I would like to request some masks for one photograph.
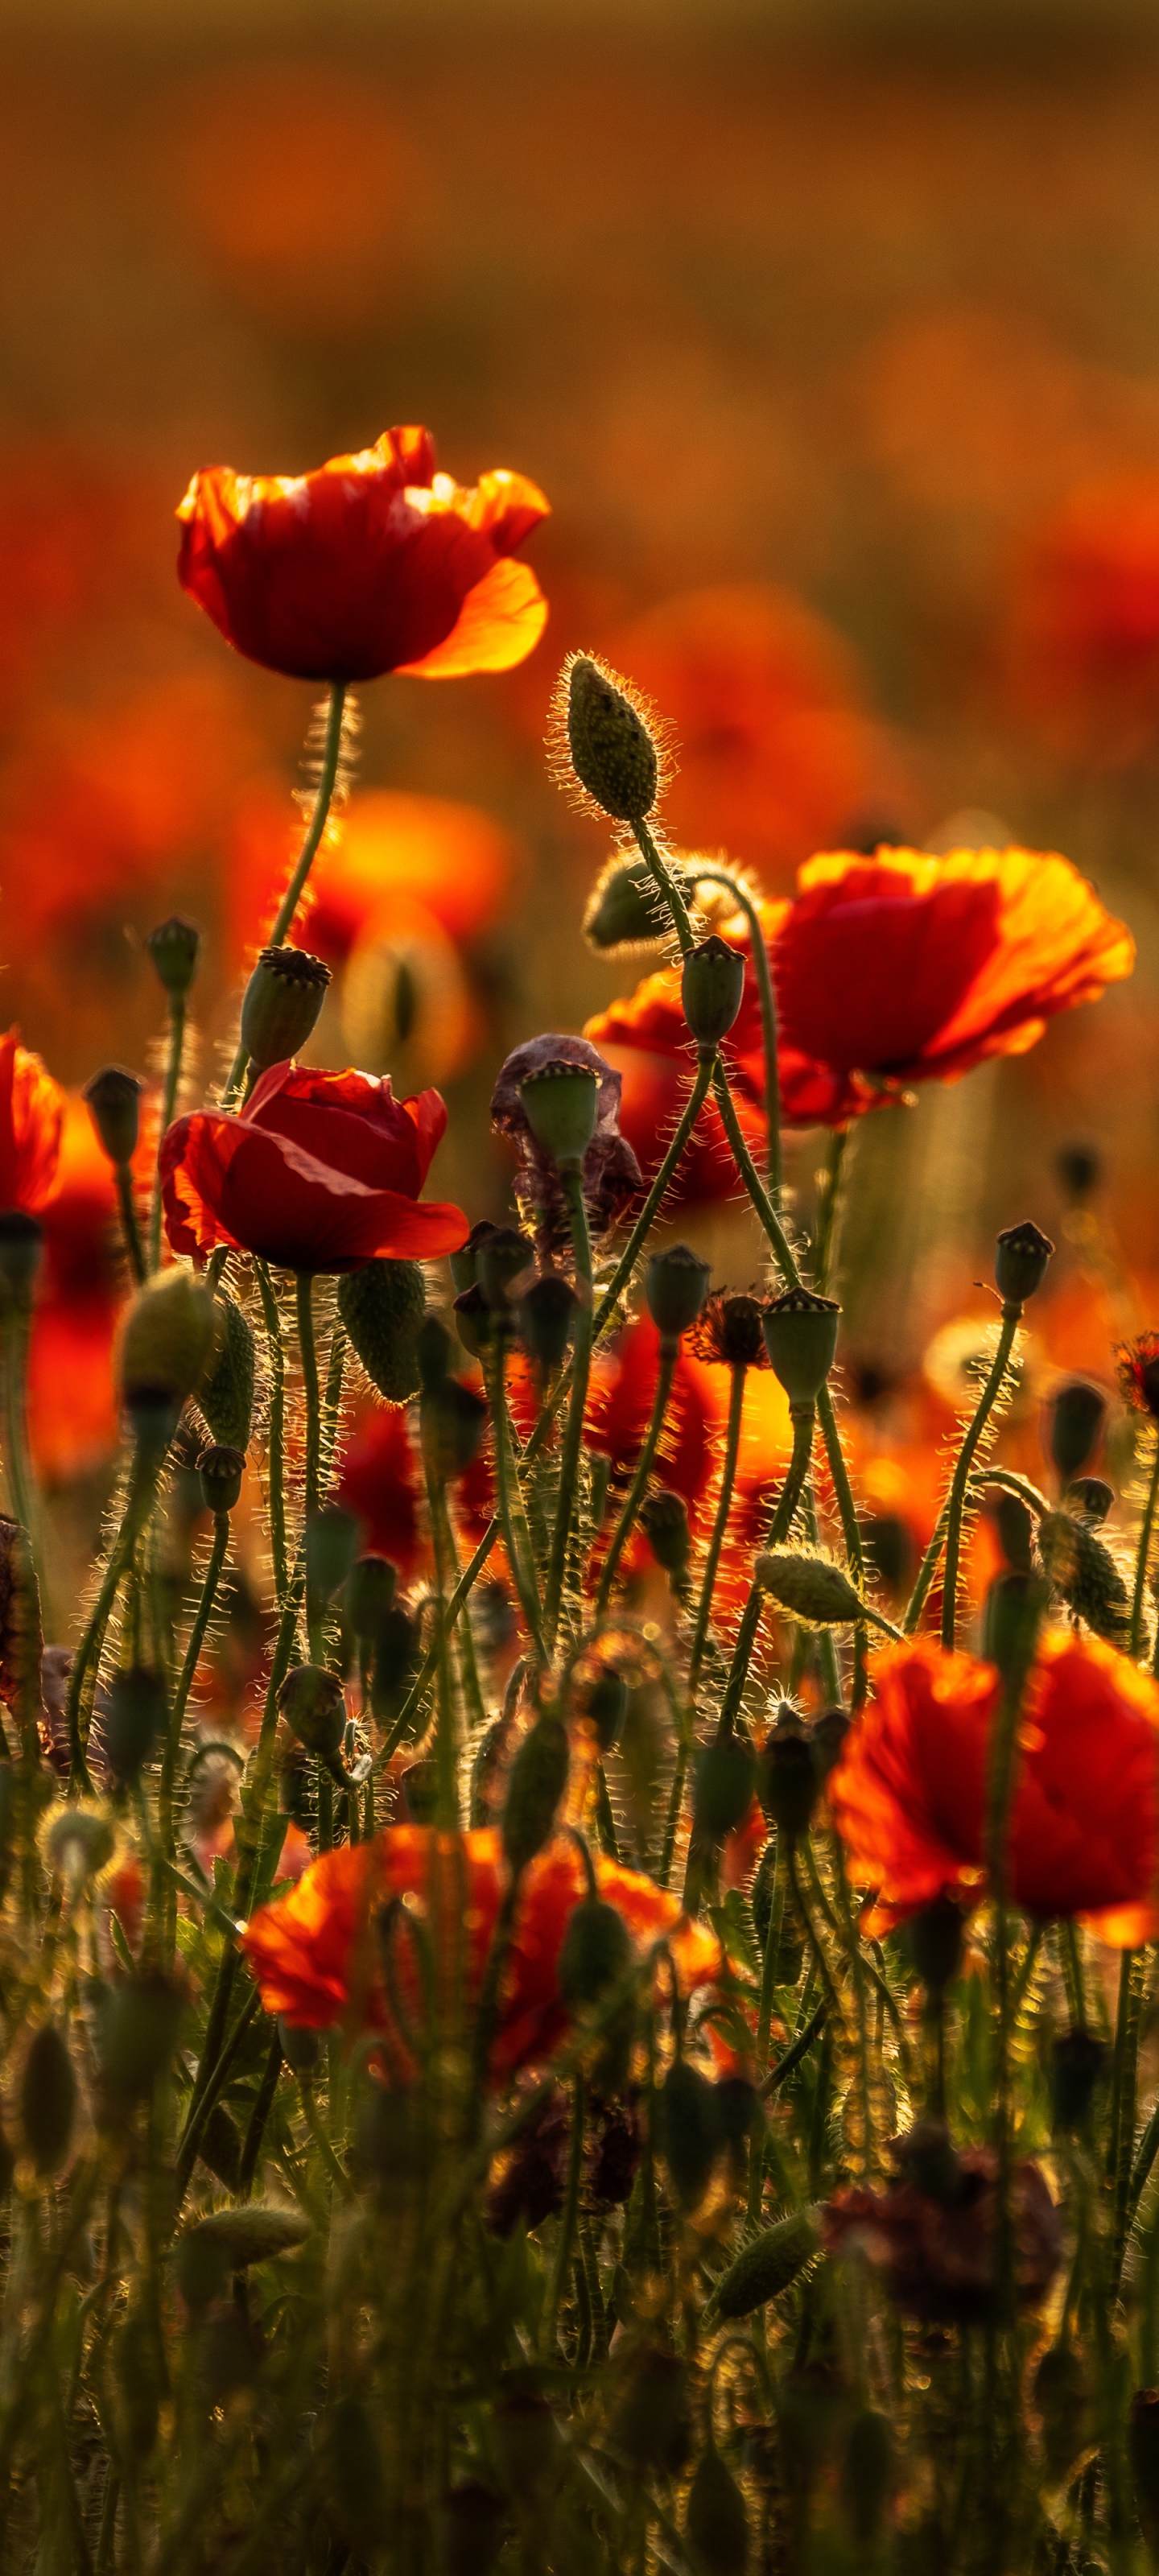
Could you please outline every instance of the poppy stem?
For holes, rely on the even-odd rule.
[[[569,2160],[564,2202],[559,2224],[559,2232],[541,2348],[544,2361],[550,2364],[556,2349],[559,2313],[571,2268],[575,2240],[583,2162],[585,2119],[585,2087],[582,2066],[577,2066],[574,2076]]]
[[[601,1618],[606,1610],[619,1561],[632,1530],[647,1487],[660,1435],[668,1410],[679,1349],[677,1337],[662,1339],[655,1395],[650,1420],[631,1484],[609,1546],[597,1593],[596,1617]]]
[[[1133,1659],[1138,1657],[1143,1641],[1143,1618],[1147,1576],[1157,1502],[1159,1498],[1159,1430],[1156,1431],[1155,1450],[1139,1534],[1132,1601],[1129,1652]],[[1156,1630],[1156,1654],[1159,1655],[1159,1628]]]
[[[285,1350],[279,1308],[267,1264],[259,1259],[253,1263],[262,1307],[270,1385],[268,1442],[268,1484],[270,1536],[276,1598],[280,1608],[285,1602],[288,1583],[286,1524],[284,1426],[285,1410]]]
[[[764,2092],[767,2074],[772,2014],[781,1946],[787,1878],[786,1851],[779,1831],[775,1847],[775,1861],[769,1920],[763,1954],[753,2079],[759,2092]],[[763,2195],[767,2135],[764,2117],[755,2125],[750,2143],[747,2213],[747,2222],[750,2229],[759,2225]],[[828,2006],[823,2004],[820,2011],[823,2019]]]
[[[138,1450],[133,1460],[124,1512],[107,1560],[101,1585],[73,1661],[66,1700],[66,1721],[70,1750],[70,1791],[90,1795],[93,1790],[85,1756],[101,1650],[119,1586],[151,1508],[166,1455]]]
[[[297,1323],[305,1409],[305,1476],[304,1489],[305,1523],[307,1533],[319,1507],[321,1428],[320,1394],[313,1312],[313,1275],[307,1271],[297,1273]],[[324,1662],[322,1606],[308,1573],[306,1611],[310,1656],[317,1665]]]
[[[146,1262],[136,1201],[132,1169],[128,1163],[115,1163],[113,1167],[123,1236],[131,1273],[136,1286],[142,1285],[146,1276]]]
[[[160,1142],[173,1121],[183,1065],[187,1007],[185,994],[171,994],[169,1000],[169,1042],[158,1141],[158,1162],[152,1187],[149,1233],[149,1271],[155,1272],[160,1268],[162,1219],[162,1189],[159,1159]]]
[[[347,683],[337,681],[331,684],[317,789],[308,828],[289,884],[265,944],[269,948],[279,948],[286,940],[324,832],[338,781],[347,698]],[[249,1060],[248,1051],[239,1043],[221,1101],[221,1108],[227,1112],[233,1108],[244,1082]]]
[[[213,1544],[174,1695],[163,1752],[159,1790],[159,1823],[163,1851],[168,1859],[174,1859],[173,1810],[174,1779],[186,1709],[230,1541],[230,1520],[227,1512],[215,1514]],[[170,1891],[166,1907],[165,1938],[167,1964],[171,1964],[176,1925],[175,1899]]]
[[[528,1530],[516,1484],[514,1496],[509,1419],[506,1393],[506,1344],[503,1336],[496,1334],[488,1370],[493,1423],[496,1485],[499,1513],[511,1571],[527,1627],[541,1665],[546,1661],[538,1592]]]
[[[567,1420],[561,1449],[559,1489],[546,1587],[543,1628],[548,1655],[554,1651],[561,1608],[570,1530],[576,1500],[592,1341],[592,1254],[580,1170],[561,1170],[560,1178],[568,1204],[577,1277],[581,1296],[573,1348],[573,1373]]]
[[[945,1563],[941,1633],[942,1648],[953,1651],[956,1638],[956,1602],[964,1507],[971,1467],[986,1425],[1004,1387],[1010,1357],[1023,1312],[1021,1301],[1006,1301],[1002,1308],[1002,1323],[994,1359],[958,1453],[946,1507],[945,1540]],[[931,1546],[936,1547],[937,1531]]]
[[[695,1693],[707,1638],[710,1614],[719,1562],[730,1511],[738,1462],[747,1372],[745,1365],[741,1363],[732,1367],[729,1410],[726,1431],[720,1494],[705,1562],[689,1662],[688,1689],[691,1698]]]
[[[752,961],[760,1011],[765,1072],[765,1104],[767,1127],[766,1165],[769,1193],[774,1207],[780,1211],[783,1185],[783,1170],[776,1000],[769,953],[756,905],[741,880],[729,871],[716,866],[696,866],[697,880],[718,883],[730,892],[749,926]]]

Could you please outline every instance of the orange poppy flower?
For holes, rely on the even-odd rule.
[[[287,1897],[258,1910],[242,1939],[266,2009],[299,2027],[326,2028],[350,2013],[385,2036],[388,2071],[395,2073],[406,2060],[379,1963],[374,1915],[391,1898],[406,1898],[432,1937],[437,1973],[449,2003],[460,1972],[467,2011],[476,2000],[507,1879],[499,1832],[490,1827],[452,1835],[424,1825],[390,1826],[367,1844],[340,1847],[313,1863]],[[568,2017],[558,1990],[557,1968],[566,1925],[586,1886],[581,1857],[572,1842],[559,1839],[540,1852],[525,1875],[501,1991],[498,2024],[491,2057],[491,2078],[501,2082],[525,2065],[546,2061],[567,2033]],[[601,1897],[618,1909],[640,1949],[667,1936],[677,1977],[685,1994],[714,1979],[722,1959],[712,1932],[682,1918],[678,1901],[643,1875],[599,1856],[594,1863]],[[394,1955],[399,1990],[408,2015],[422,2011],[415,1950],[404,1929],[396,1939]]]
[[[1159,1865],[1159,1685],[1098,1640],[1055,1631],[1041,1638],[1021,1714],[1008,1850],[1012,1902],[1038,1918],[1080,1916],[1110,1942],[1127,1947],[1154,1936]],[[878,1890],[866,1929],[890,1929],[947,1889],[972,1902],[983,1890],[987,1762],[1002,1686],[995,1666],[964,1654],[946,1654],[928,1638],[916,1638],[876,1659],[874,1703],[848,1737],[828,1791],[855,1882]]]
[[[51,1193],[58,1164],[65,1101],[63,1091],[48,1073],[39,1057],[23,1048],[16,1027],[0,1036],[0,1209],[37,1212]]]
[[[178,578],[237,651],[288,677],[352,683],[395,671],[431,678],[510,669],[535,647],[546,623],[546,605],[533,573],[513,555],[549,509],[541,492],[525,477],[497,468],[468,490],[437,471],[434,444],[425,428],[409,426],[386,431],[371,449],[335,458],[305,475],[253,477],[219,466],[196,473],[177,514],[182,524]]]

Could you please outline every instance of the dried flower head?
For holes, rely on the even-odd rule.
[[[1119,1384],[1124,1400],[1134,1409],[1159,1422],[1159,1333],[1148,1329],[1131,1342],[1119,1345],[1116,1350]]]
[[[547,1033],[518,1047],[505,1060],[492,1093],[491,1116],[496,1129],[518,1145],[522,1162],[515,1181],[515,1193],[527,1221],[534,1222],[541,1247],[567,1236],[567,1206],[554,1157],[536,1140],[522,1096],[522,1084],[551,1065],[572,1065],[593,1071],[598,1084],[595,1131],[582,1159],[584,1197],[593,1234],[602,1235],[611,1228],[623,1207],[643,1186],[637,1158],[618,1128],[622,1079],[588,1041],[575,1035]]]
[[[761,1327],[767,1302],[752,1292],[714,1292],[687,1336],[688,1349],[701,1361],[722,1366],[766,1369],[771,1367]]]

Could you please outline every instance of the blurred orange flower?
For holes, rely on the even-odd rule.
[[[366,680],[394,670],[431,678],[510,669],[534,648],[546,624],[546,603],[530,569],[512,558],[549,507],[534,483],[503,468],[491,471],[469,490],[437,471],[433,440],[424,428],[409,425],[384,432],[372,449],[338,457],[300,476],[242,476],[223,466],[197,472],[177,513],[182,525],[178,578],[237,651],[286,676],[330,682]]]
[[[1042,1636],[1021,1711],[1008,1851],[1011,1900],[1034,1917],[1085,1917],[1104,1940],[1126,1947],[1153,1936],[1159,1923],[1159,1685],[1098,1640],[1056,1631]],[[997,1667],[961,1653],[948,1654],[926,1637],[885,1651],[874,1666],[874,1704],[849,1734],[828,1790],[854,1881],[877,1891],[865,1927],[873,1933],[888,1930],[948,1890],[972,1902],[984,1891],[988,1747],[1002,1692]]]
[[[48,1484],[92,1471],[117,1450],[119,1423],[112,1354],[118,1313],[125,1291],[117,1224],[117,1203],[111,1168],[96,1138],[84,1100],[72,1094],[65,1100],[59,1159],[53,1189],[38,1211],[45,1242],[30,1344],[28,1372],[29,1438],[37,1474]]]
[[[514,838],[481,809],[447,799],[391,790],[371,790],[356,794],[324,838],[300,912],[312,951],[334,967],[344,966],[368,922],[387,904],[418,902],[454,942],[468,941],[484,931],[503,909],[520,857]],[[261,946],[285,889],[300,845],[283,797],[253,793],[239,812],[227,875],[228,947],[231,963],[238,969]]]
[[[19,1030],[12,1028],[0,1038],[0,1209],[39,1212],[52,1189],[58,1165],[65,1097],[38,1057],[21,1046]]]
[[[1159,476],[1143,474],[1078,486],[1024,543],[1016,572],[1008,626],[1007,653],[1018,695],[1072,753],[1078,739],[1103,762],[1129,760],[1155,748],[1159,699]]]

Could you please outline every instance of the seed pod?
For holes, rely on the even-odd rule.
[[[1096,2086],[1105,2069],[1107,2056],[1106,2046],[1095,2034],[1082,2027],[1077,2027],[1057,2037],[1052,2048],[1049,2075],[1054,2129],[1056,2133],[1081,2131],[1085,2125]]]
[[[836,1302],[799,1286],[790,1288],[766,1306],[762,1320],[765,1345],[771,1365],[791,1404],[814,1404],[833,1367],[841,1309]]]
[[[346,1720],[344,1693],[339,1675],[316,1665],[302,1664],[289,1671],[278,1693],[278,1710],[296,1737],[310,1751],[327,1763],[335,1761],[342,1743]]]
[[[170,1980],[155,1972],[147,1972],[119,1983],[106,1990],[99,2019],[99,2060],[105,2085],[111,2098],[125,2104],[146,2098],[169,2063],[175,2049],[182,2010],[182,1994]]]
[[[862,1618],[876,1619],[841,1568],[828,1558],[787,1549],[759,1553],[754,1566],[754,1580],[796,1618],[818,1626],[841,1625]]]
[[[492,1227],[478,1249],[476,1268],[477,1283],[490,1310],[498,1317],[507,1318],[517,1288],[535,1269],[535,1247],[527,1236],[514,1227]]]
[[[366,1552],[356,1558],[346,1577],[344,1597],[345,1615],[352,1634],[361,1642],[376,1638],[393,1606],[398,1582],[398,1569],[386,1556],[376,1552]]]
[[[745,956],[714,933],[687,952],[682,969],[682,1005],[687,1026],[701,1050],[714,1051],[738,1017],[744,990]]]
[[[558,1989],[570,2013],[577,2013],[599,2002],[606,1992],[624,1977],[633,1955],[631,1938],[622,1916],[614,1906],[600,1899],[587,1897],[577,1904],[569,1917],[559,1955],[557,1974]]]
[[[725,2142],[715,2088],[697,2069],[679,2059],[670,2067],[656,2098],[659,2141],[677,2198],[686,2209],[694,2208],[703,2197]]]
[[[1046,1577],[1055,1591],[1100,1636],[1121,1648],[1129,1642],[1131,1623],[1131,1597],[1123,1575],[1105,1542],[1088,1526],[1061,1510],[1042,1514],[1037,1529],[1038,1550]]]
[[[687,2451],[687,2429],[685,2408],[687,2376],[685,2366],[676,2356],[659,2347],[649,2347],[638,2354],[612,2424],[612,2439],[626,2459],[673,2473],[680,2469]]]
[[[209,1289],[184,1268],[174,1266],[155,1275],[136,1293],[126,1315],[120,1339],[119,1374],[125,1401],[130,1402],[136,1390],[162,1390],[179,1405],[196,1393],[215,1361],[218,1318],[214,1299]]]
[[[250,2202],[235,2208],[222,2208],[201,2218],[184,2235],[223,2248],[231,2271],[239,2271],[297,2249],[311,2234],[310,2221],[294,2208]]]
[[[249,1443],[256,1384],[256,1356],[254,1335],[246,1315],[233,1298],[219,1294],[216,1300],[217,1350],[209,1375],[198,1393],[198,1404],[215,1442],[245,1453]]]
[[[1106,1520],[1115,1499],[1113,1489],[1105,1480],[1092,1476],[1079,1478],[1068,1487],[1066,1497],[1067,1507],[1083,1512],[1091,1524],[1098,1525]]]
[[[750,2533],[747,2509],[741,2489],[718,2452],[711,2447],[702,2454],[693,2477],[686,2508],[685,2531],[703,2576],[745,2576],[750,2557]]]
[[[756,1779],[756,1761],[750,1746],[734,1735],[713,1741],[699,1752],[695,1761],[694,1830],[699,1839],[710,1844],[721,1840],[744,1821],[751,1806]]]
[[[110,1065],[95,1074],[84,1087],[82,1095],[89,1109],[94,1129],[103,1150],[114,1167],[122,1168],[130,1164],[139,1140],[140,1099],[145,1086],[141,1079],[126,1068]]]
[[[206,1508],[218,1516],[229,1513],[236,1505],[240,1497],[245,1465],[244,1455],[234,1447],[218,1443],[203,1452],[198,1464],[202,1499]]]
[[[547,1272],[535,1280],[522,1297],[517,1312],[519,1331],[530,1355],[542,1370],[549,1371],[562,1365],[576,1328],[581,1302],[571,1284],[559,1272]]]
[[[560,1167],[578,1169],[595,1133],[599,1096],[597,1076],[593,1067],[561,1059],[548,1061],[519,1084],[519,1095],[533,1139]]]
[[[940,1998],[958,1973],[963,1947],[963,1915],[961,1907],[951,1897],[941,1894],[912,1917],[904,1928],[916,1971],[931,1997]]]
[[[373,2555],[387,2535],[390,2522],[390,2508],[379,2447],[366,2407],[357,2396],[350,2394],[337,2398],[328,2411],[323,2434],[332,2509],[344,2533],[360,2554]]]
[[[785,2293],[820,2249],[820,2240],[812,2213],[802,2210],[778,2222],[745,2245],[716,2286],[710,2304],[715,2315],[727,2319],[743,2317]]]
[[[1043,2453],[1049,2481],[1053,2485],[1060,2484],[1086,2443],[1087,2384],[1083,2363],[1073,2345],[1053,2345],[1046,2350],[1038,2364],[1032,2384],[1034,2402],[1040,2416]]]
[[[1107,1399],[1099,1388],[1080,1378],[1074,1378],[1058,1389],[1049,1405],[1049,1452],[1052,1462],[1065,1485],[1082,1472],[1096,1449],[1107,1411]]]
[[[26,1315],[31,1313],[33,1294],[43,1255],[44,1231],[37,1219],[19,1208],[0,1212],[0,1313]]]
[[[66,2162],[72,2142],[78,2106],[78,2086],[72,2059],[64,2038],[53,2023],[44,2023],[36,2033],[26,2055],[18,2092],[18,2119],[24,2143],[39,2173],[52,2175]]]
[[[670,928],[667,907],[648,864],[641,858],[615,860],[604,872],[593,891],[583,921],[583,933],[590,946],[602,953],[655,945],[665,938]],[[669,873],[678,880],[687,897],[691,893],[691,881],[683,868],[669,864]]]
[[[552,2409],[546,2399],[533,2390],[517,2390],[497,2403],[492,2416],[492,2438],[496,2460],[505,2488],[521,2502],[536,2493],[558,2467],[560,2452],[559,2432]]]
[[[103,1723],[103,1732],[109,1763],[116,1782],[123,1784],[135,1780],[151,1753],[158,1735],[165,1730],[168,1712],[168,1696],[163,1676],[150,1668],[138,1665],[118,1670],[113,1679]]]
[[[882,2528],[894,2476],[893,2438],[887,2417],[867,2407],[855,2416],[848,2430],[840,2477],[841,2501],[855,2541],[860,2551],[872,2548]]]
[[[308,1515],[305,1536],[307,1588],[327,1603],[347,1578],[355,1561],[362,1524],[357,1517],[338,1504],[332,1504]]]
[[[997,1241],[995,1263],[995,1279],[1000,1295],[1007,1306],[1021,1306],[1041,1285],[1055,1246],[1031,1220],[1000,1232]]]
[[[566,1726],[559,1718],[545,1711],[522,1740],[512,1764],[501,1822],[504,1854],[513,1873],[520,1872],[549,1839],[567,1783],[571,1754]]]
[[[285,945],[262,950],[252,972],[241,1004],[240,1043],[253,1064],[263,1071],[295,1056],[314,1031],[331,978],[330,970],[320,959],[293,947]]]
[[[681,1495],[661,1489],[645,1497],[640,1509],[639,1520],[657,1562],[675,1583],[687,1573],[691,1555],[691,1539],[687,1504]]]
[[[438,2509],[436,2529],[437,2551],[437,2576],[489,2576],[502,2542],[507,2509],[502,2498],[479,2481],[468,2481],[449,2489]]]
[[[674,1341],[695,1322],[705,1303],[711,1274],[709,1265],[686,1245],[676,1244],[653,1256],[648,1264],[644,1285],[648,1311],[663,1343]]]
[[[794,1712],[781,1713],[762,1750],[758,1767],[757,1792],[765,1815],[793,1844],[807,1831],[822,1783],[810,1736]]]
[[[183,1000],[187,994],[195,975],[201,943],[201,933],[197,926],[184,916],[173,914],[146,935],[144,944],[150,955],[159,980],[166,994],[173,1000]]]
[[[339,1278],[337,1309],[352,1347],[375,1388],[389,1403],[402,1404],[417,1392],[420,1382],[420,1360],[416,1345],[426,1310],[426,1288],[422,1269],[415,1261],[375,1259]]]
[[[589,656],[575,655],[568,672],[567,736],[572,768],[579,783],[605,813],[620,821],[642,822],[652,810],[657,796],[659,774],[657,748],[642,715],[607,673]]]

